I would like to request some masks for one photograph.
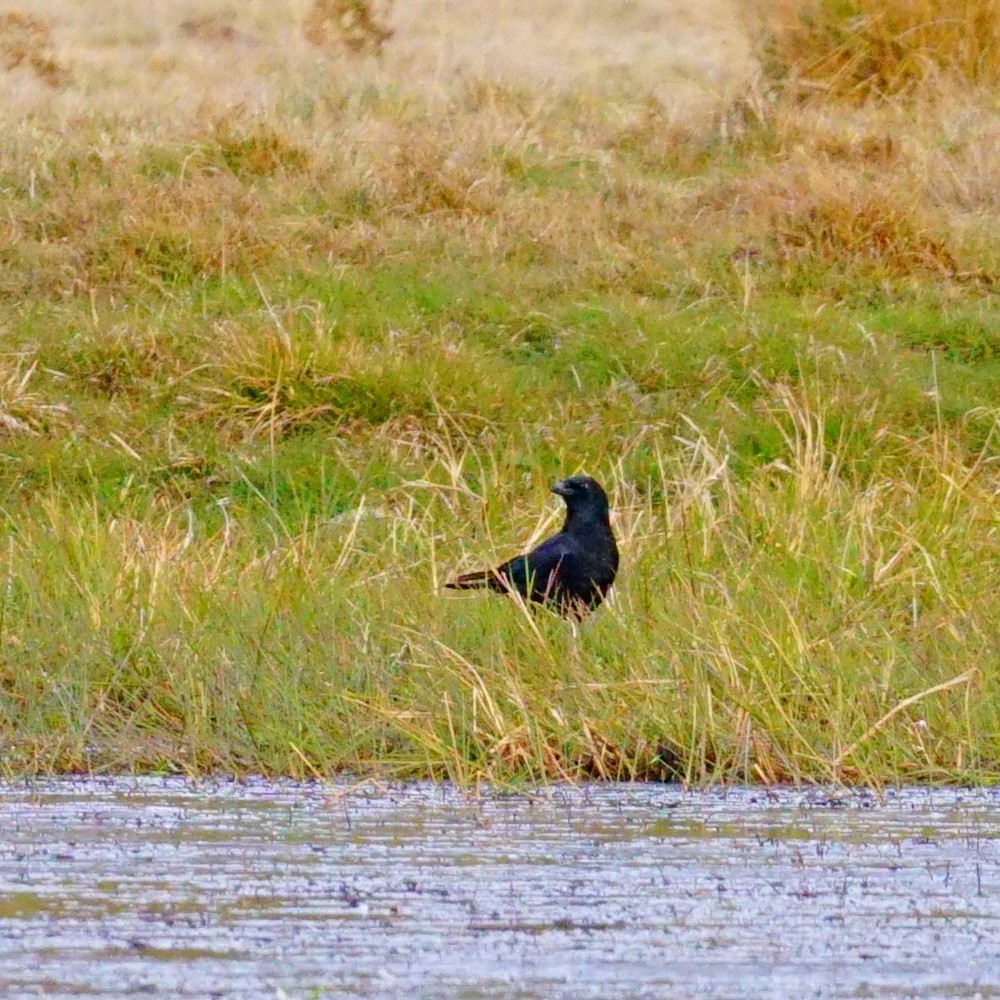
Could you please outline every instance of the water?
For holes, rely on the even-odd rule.
[[[334,788],[286,783],[212,784],[155,779],[49,780],[0,789],[0,997],[429,997],[453,1000],[587,998],[1000,997],[1000,795],[989,792],[914,790],[885,794],[742,790],[691,794],[670,786],[593,786],[471,798],[443,786]]]

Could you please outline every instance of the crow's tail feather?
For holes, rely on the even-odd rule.
[[[460,575],[454,580],[445,584],[445,588],[459,590],[489,588],[495,589],[497,584],[497,578],[494,570],[482,570]]]

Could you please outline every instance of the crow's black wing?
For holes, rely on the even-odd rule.
[[[576,551],[575,540],[561,533],[546,540],[529,553],[515,557],[497,568],[496,574],[507,581],[511,588],[527,599],[538,602],[557,597],[559,593],[559,582],[561,569],[567,560],[573,559]]]

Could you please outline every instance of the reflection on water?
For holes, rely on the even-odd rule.
[[[0,789],[0,996],[99,996],[563,998],[884,997],[1000,997],[1000,794],[922,789],[875,796],[848,792],[734,790],[691,794],[669,786],[593,786],[471,799],[448,787],[425,785],[350,790],[286,783],[215,784],[156,779],[50,780]]]

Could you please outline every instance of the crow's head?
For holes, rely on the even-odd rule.
[[[577,514],[607,516],[609,509],[608,497],[602,486],[589,476],[575,475],[556,483],[551,487],[551,491],[564,498],[571,518]]]

